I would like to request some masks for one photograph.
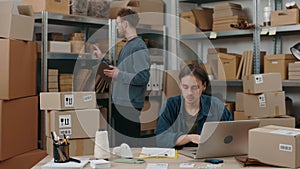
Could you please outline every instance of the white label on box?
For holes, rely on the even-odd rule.
[[[65,135],[63,134],[67,135],[71,135],[72,133],[72,129],[60,129],[59,132],[60,135]]]
[[[256,75],[255,78],[255,83],[258,84],[263,83],[263,79],[262,75]]]
[[[261,33],[259,34],[264,35],[266,35],[268,32],[269,31],[268,28],[262,28]]]
[[[259,107],[266,107],[266,101],[265,96],[266,95],[262,94],[258,96]]]
[[[293,150],[292,145],[283,144],[279,144],[279,150],[282,151],[292,152]]]
[[[210,34],[209,38],[212,39],[216,39],[217,37],[217,33],[215,32],[210,32]]]
[[[58,124],[59,122],[59,128],[65,128],[73,126],[71,124],[71,115],[60,115],[58,119],[59,120]]]
[[[275,130],[270,133],[285,135],[294,136],[300,135],[300,132],[295,131],[285,130],[279,129],[281,130]]]
[[[64,106],[67,107],[74,107],[74,95],[70,94],[72,95],[64,95]]]
[[[270,27],[269,30],[269,35],[276,35],[276,27]]]
[[[92,95],[88,95],[83,97],[84,102],[87,102],[92,101]]]
[[[272,61],[269,63],[274,64],[279,64],[279,62],[277,61]]]

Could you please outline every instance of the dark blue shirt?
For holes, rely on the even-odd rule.
[[[185,114],[184,101],[182,95],[169,98],[164,105],[161,110],[156,131],[156,142],[158,147],[175,147],[175,142],[181,135],[188,134],[189,130],[187,126],[185,121],[185,117],[184,112]],[[214,121],[229,121],[233,120],[233,116],[220,100],[216,97],[204,95],[202,94],[200,98],[200,108],[201,108],[199,112],[196,120],[197,124],[197,134],[201,134],[202,129],[205,122]]]
[[[121,50],[118,58],[117,67],[119,70],[119,74],[116,80],[114,80],[113,87],[112,100],[114,104],[131,107],[132,105],[136,108],[142,108],[144,104],[145,94],[147,86],[150,76],[150,58],[148,49],[141,37],[137,37],[128,41]]]

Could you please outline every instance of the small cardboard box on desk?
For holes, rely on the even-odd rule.
[[[300,129],[290,128],[271,125],[260,128],[251,129],[249,132],[249,149],[248,158],[255,159],[263,163],[269,164],[271,165],[283,167],[296,168],[300,167],[300,162],[299,158],[300,154]]]

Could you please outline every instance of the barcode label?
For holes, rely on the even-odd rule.
[[[88,95],[83,97],[84,102],[87,102],[92,101],[92,95]]]
[[[292,145],[283,144],[279,144],[279,150],[282,151],[292,152],[293,150]]]
[[[262,94],[258,96],[259,107],[266,107],[266,101],[265,96],[266,95]]]
[[[64,106],[67,107],[74,107],[74,95],[64,95]]]
[[[67,135],[71,135],[72,133],[72,129],[60,129],[59,131],[60,135],[65,135],[63,134]]]
[[[258,84],[263,83],[263,79],[262,75],[256,75],[255,78],[255,83]]]

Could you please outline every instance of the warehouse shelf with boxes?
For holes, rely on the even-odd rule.
[[[264,27],[264,7],[269,5],[269,1],[245,0],[241,0],[223,1],[219,0],[209,1],[188,1],[180,0],[172,7],[176,9],[176,14],[181,17],[177,22],[177,35],[182,45],[178,50],[178,55],[188,62],[188,60],[197,60],[200,62],[208,64],[207,69],[211,69],[212,77],[212,84],[215,88],[216,93],[223,90],[223,99],[229,101],[236,101],[235,92],[242,92],[242,78],[247,75],[274,72],[278,72],[281,74],[283,87],[288,98],[293,100],[293,106],[292,115],[296,117],[297,124],[299,124],[299,115],[296,111],[299,106],[298,100],[299,100],[297,88],[299,84],[298,80],[288,78],[288,65],[298,60],[291,55],[290,48],[297,42],[299,30],[299,19],[294,11],[299,9],[285,9],[285,5],[287,1],[271,1],[270,25]],[[279,16],[279,14],[285,12],[291,17],[284,22],[277,22],[287,16]],[[196,13],[205,13],[210,17],[202,18]],[[209,23],[211,27],[202,27],[208,25]],[[211,52],[213,48],[217,52]],[[234,27],[239,24],[241,27]],[[209,12],[212,9],[214,13]],[[241,22],[246,19],[247,22]]]
[[[115,64],[117,60],[118,53],[124,44],[123,40],[117,38],[116,25],[116,21],[113,16],[113,12],[123,6],[129,5],[128,1],[110,2],[110,10],[109,16],[92,15],[91,11],[87,13],[82,13],[73,6],[68,13],[65,10],[56,8],[59,2],[54,2],[45,5],[41,10],[37,7],[34,15],[35,19],[35,40],[37,40],[39,45],[41,68],[40,91],[47,92],[68,92],[73,91],[77,92],[88,91],[95,91],[98,104],[101,113],[104,119],[109,122],[111,119],[110,111],[111,95],[110,84],[103,79],[98,73],[100,68],[98,59],[94,58],[92,44],[97,45],[110,61]],[[159,69],[155,66],[152,72],[158,74],[164,70],[165,54],[167,43],[166,34],[167,30],[164,24],[164,17],[156,17],[160,19],[149,19],[149,15],[141,15],[140,23],[138,26],[138,34],[143,38],[146,43],[151,55],[152,65],[160,65]],[[157,115],[149,117],[150,112],[154,111],[158,113],[160,100],[162,87],[157,81],[154,88],[149,84],[146,100],[146,106],[142,111],[141,120],[143,124],[142,131],[153,133],[156,126]],[[155,1],[144,0],[140,3],[136,4],[135,8],[140,12],[159,12],[159,16],[163,16],[164,8],[164,2],[159,0]],[[45,130],[44,123],[44,117],[41,117],[42,130]],[[72,5],[80,5],[80,1],[73,1]],[[46,147],[46,141],[42,138],[42,147]],[[38,4],[26,1],[34,6]],[[64,1],[60,1],[61,5],[65,5]],[[151,79],[159,80],[159,77]],[[147,5],[151,2],[151,6]]]

